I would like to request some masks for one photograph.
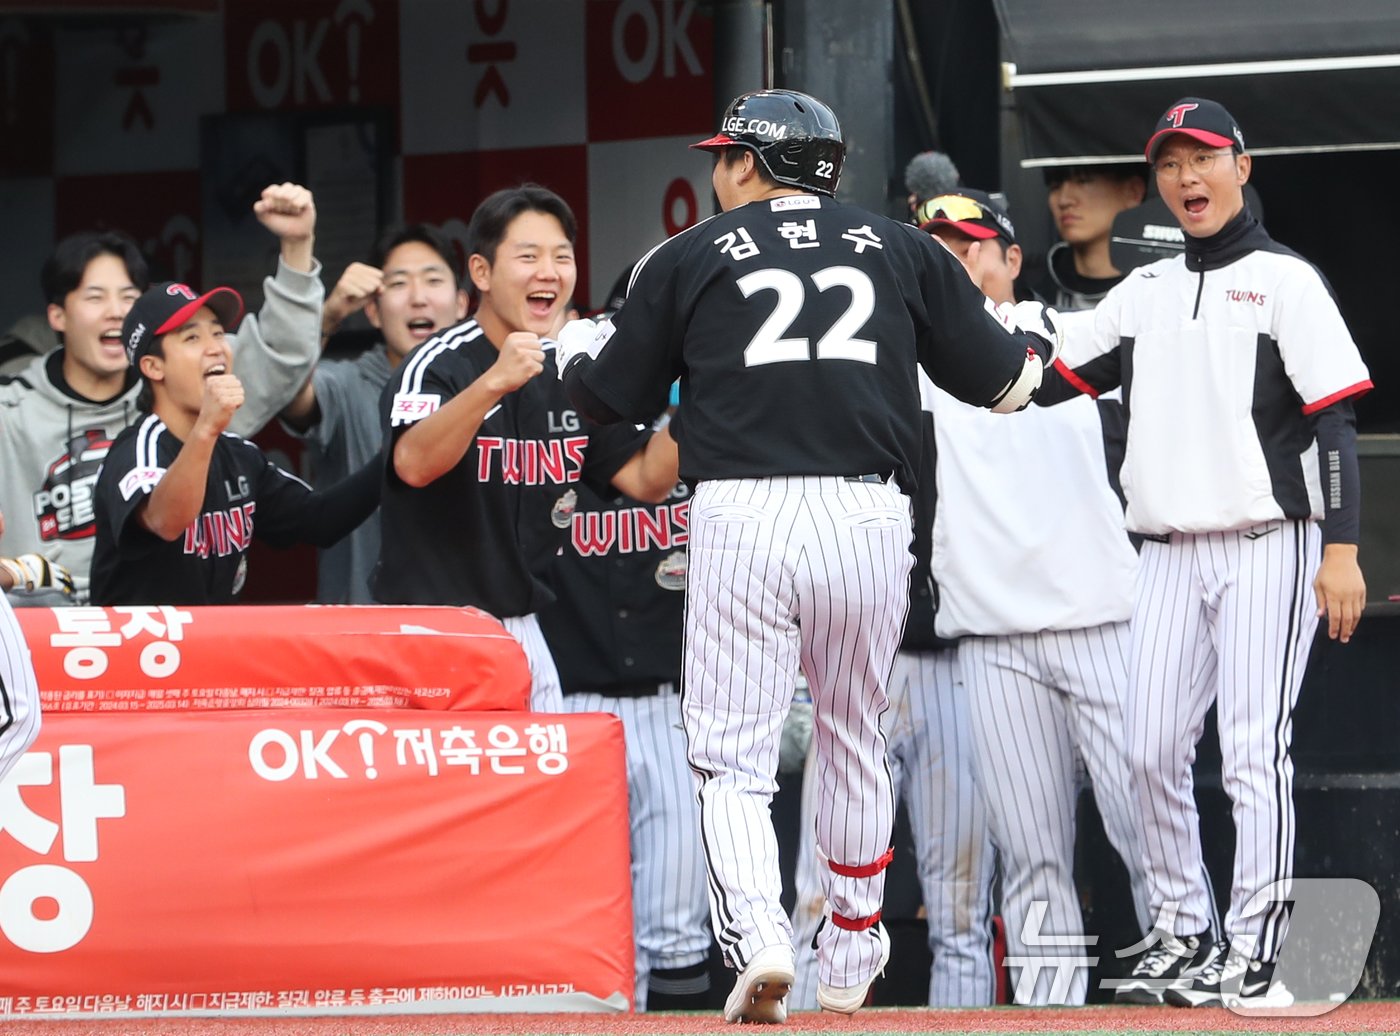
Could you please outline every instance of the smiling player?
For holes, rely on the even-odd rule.
[[[427,341],[404,360],[381,400],[389,453],[380,519],[381,551],[370,589],[382,603],[473,605],[496,615],[525,648],[532,674],[532,708],[548,712],[562,709],[559,678],[535,614],[555,597],[542,575],[563,543],[578,496],[572,486],[582,479],[607,498],[619,491],[637,500],[659,504],[673,491],[677,477],[676,447],[667,430],[654,433],[630,425],[607,428],[583,424],[555,376],[554,344],[548,337],[572,298],[576,282],[574,215],[562,198],[541,186],[525,185],[495,192],[477,207],[468,230],[470,289],[479,302],[475,316]]]
[[[373,464],[327,490],[317,491],[273,464],[254,444],[226,430],[245,399],[242,381],[233,373],[233,351],[225,331],[236,325],[244,309],[240,295],[225,286],[200,295],[186,285],[168,281],[151,287],[137,299],[125,318],[121,332],[130,363],[144,379],[136,407],[145,414],[116,438],[98,476],[95,507],[97,530],[92,571],[93,604],[236,604],[246,580],[249,550],[254,534],[277,547],[302,542],[325,546],[344,536],[372,512],[377,502],[378,466]]]

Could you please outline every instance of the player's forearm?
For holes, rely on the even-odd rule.
[[[377,455],[355,472],[326,489],[314,491],[308,495],[305,509],[294,529],[295,540],[323,548],[331,546],[362,524],[378,507],[382,482],[382,459]]]
[[[282,411],[280,416],[286,423],[300,432],[304,432],[318,422],[319,414],[313,380],[310,377],[293,399]]]
[[[678,453],[677,446],[667,426],[653,434],[642,449],[613,477],[612,482],[616,489],[635,499],[650,503],[663,503],[674,489],[678,478]]]
[[[488,371],[438,410],[409,428],[394,442],[393,453],[394,472],[405,484],[420,489],[441,477],[460,463],[489,411],[498,404],[505,393],[497,388]]]
[[[1043,371],[1042,380],[1034,398],[1035,403],[1042,406],[1051,406],[1087,393],[1096,399],[1098,393],[1076,376],[1058,360]]]
[[[168,542],[177,540],[198,517],[206,494],[210,460],[219,433],[207,434],[197,429],[182,447],[179,454],[153,491],[139,514],[142,525],[155,535]]]
[[[1359,541],[1360,507],[1360,479],[1356,440],[1355,415],[1351,400],[1345,399],[1324,408],[1315,415],[1319,470],[1324,506],[1324,518],[1321,524],[1324,542],[1326,546],[1356,545]]]
[[[281,239],[281,257],[283,262],[291,268],[302,272],[311,272],[314,262],[314,234],[309,234],[303,237],[297,236],[286,236]]]

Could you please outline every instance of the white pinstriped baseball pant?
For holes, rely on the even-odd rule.
[[[996,986],[991,923],[995,861],[985,807],[973,778],[970,707],[954,648],[937,651],[898,652],[889,685],[890,707],[883,718],[896,797],[906,803],[925,908],[932,959],[928,1003],[933,1006],[988,1006],[994,1002]],[[809,752],[802,797],[802,833],[795,877],[796,893],[793,920],[797,943],[797,977],[789,997],[789,1010],[816,1010],[816,958],[810,944],[822,917],[821,877],[826,868],[815,851],[816,780],[812,776],[814,754]]]
[[[1003,869],[1002,914],[1006,922],[1009,970],[1017,1004],[1084,1004],[1087,992],[1087,959],[1106,949],[1083,946],[1083,919],[1073,874],[1078,787],[1075,756],[1083,758],[1110,842],[1123,859],[1131,881],[1140,930],[1146,931],[1149,919],[1139,824],[1129,783],[1123,703],[1127,681],[1128,627],[1122,621],[1084,629],[962,639],[957,649],[972,705],[973,750],[977,783],[986,799],[994,841],[1001,853]],[[1025,938],[1027,920],[1045,903],[1044,917]],[[1021,990],[1023,966],[1017,960],[1033,960],[1044,966],[1037,972],[1033,965]]]
[[[520,644],[525,653],[531,677],[531,691],[529,699],[529,710],[536,712],[564,712],[562,684],[550,649],[541,629],[536,614],[501,619],[503,625]]]
[[[701,482],[691,503],[683,708],[690,764],[700,779],[701,833],[709,876],[712,920],[721,947],[732,966],[741,968],[763,946],[791,945],[792,929],[780,902],[781,886],[777,845],[769,809],[774,792],[782,727],[801,667],[812,692],[818,802],[816,840],[831,861],[856,869],[876,862],[889,848],[895,805],[880,718],[887,705],[887,683],[906,615],[911,534],[910,504],[894,483],[851,482],[838,477],[775,477]],[[818,951],[821,980],[840,988],[869,979],[881,950],[873,929],[851,930],[827,924]],[[825,873],[825,894],[835,913],[850,919],[869,919],[881,909],[884,871],[861,877]]]
[[[4,594],[0,591],[0,781],[12,769],[37,737],[41,723],[39,693],[30,653],[14,613]]]
[[[1144,542],[1134,614],[1127,718],[1134,787],[1145,826],[1145,851],[1154,915],[1176,907],[1175,935],[1190,935],[1209,927],[1209,888],[1200,880],[1202,853],[1191,766],[1210,704],[1216,703],[1224,787],[1232,802],[1236,839],[1230,906],[1224,923],[1227,937],[1251,958],[1275,960],[1286,932],[1288,908],[1282,901],[1246,907],[1257,892],[1281,881],[1290,889],[1295,835],[1291,755],[1292,717],[1318,621],[1311,584],[1320,563],[1321,531],[1313,521],[1276,521],[1241,530],[1194,535],[1172,534],[1167,542]]]

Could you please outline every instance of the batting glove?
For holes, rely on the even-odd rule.
[[[1048,355],[1041,357],[1045,366],[1049,367],[1062,350],[1064,343],[1064,332],[1060,325],[1058,311],[1035,301],[1024,301],[1013,304],[1003,303],[996,307],[996,314],[1008,328],[1030,334],[1044,341],[1048,349]]]
[[[0,569],[12,576],[13,590],[33,590],[56,589],[71,597],[74,590],[73,578],[67,568],[35,552],[12,558],[0,558]]]
[[[568,366],[579,356],[596,357],[616,329],[610,321],[596,322],[588,318],[568,321],[558,333],[556,354],[558,378],[562,381]]]

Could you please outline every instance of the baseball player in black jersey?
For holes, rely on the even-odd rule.
[[[1218,1005],[1225,1001],[1277,1009],[1293,1001],[1275,966],[1288,926],[1295,831],[1292,797],[1291,721],[1319,618],[1327,616],[1329,635],[1346,643],[1360,618],[1366,587],[1357,561],[1360,499],[1353,402],[1373,384],[1322,274],[1307,261],[1272,239],[1251,213],[1243,193],[1253,167],[1241,129],[1223,105],[1189,96],[1164,111],[1144,149],[1162,198],[1185,232],[1184,254],[1139,267],[1107,294],[1046,385],[1045,403],[1081,392],[1093,395],[1120,386],[1127,418],[1127,449],[1121,477],[1128,529],[1144,536],[1131,631],[1126,722],[1133,786],[1145,828],[1145,858],[1158,944],[1141,958],[1119,995],[1154,993],[1179,1006]],[[1224,786],[1232,801],[1236,838],[1232,891],[1223,939],[1212,940],[1191,767],[1211,704],[1217,711]]]
[[[699,1009],[708,1003],[710,933],[694,780],[686,762],[679,697],[690,490],[679,482],[668,499],[656,505],[618,496],[605,500],[580,484],[567,542],[549,573],[558,600],[540,612],[540,623],[559,669],[567,712],[610,712],[622,719],[625,735],[629,804],[638,1010]]]
[[[225,430],[243,400],[243,387],[232,371],[232,354],[224,333],[239,321],[244,306],[237,292],[223,286],[201,295],[182,283],[167,282],[153,286],[140,296],[125,318],[122,333],[130,361],[144,380],[137,408],[148,412],[115,439],[98,477],[96,507],[97,532],[92,571],[92,603],[100,605],[143,604],[235,604],[246,580],[248,554],[254,535],[277,547],[303,542],[326,547],[352,530],[373,511],[378,501],[379,465],[374,463],[332,487],[318,492],[273,464],[256,445]]]
[[[554,375],[554,343],[547,338],[575,290],[575,220],[564,199],[540,186],[526,185],[495,192],[477,207],[468,229],[470,291],[479,301],[474,317],[433,337],[409,354],[388,384],[381,403],[389,452],[381,512],[381,549],[370,590],[381,603],[476,605],[500,618],[525,649],[532,673],[532,708],[556,712],[561,706],[558,676],[534,614],[554,598],[542,574],[562,543],[581,479],[605,494],[616,490],[640,500],[663,501],[676,483],[676,446],[666,431],[654,433],[631,426],[603,428],[581,422]],[[648,418],[663,410],[664,397]]]
[[[816,840],[829,863],[825,890],[832,921],[818,936],[818,1003],[825,1009],[853,1014],[888,959],[889,939],[879,922],[894,806],[880,718],[907,608],[911,531],[908,497],[918,461],[920,406],[915,363],[964,400],[1010,412],[1030,401],[1059,333],[1046,321],[1040,334],[1010,333],[995,319],[955,258],[921,231],[833,200],[846,150],[830,108],[805,94],[778,90],[745,94],[731,103],[718,134],[696,146],[716,153],[712,183],[723,212],[660,244],[637,264],[623,309],[609,326],[572,325],[560,333],[566,386],[581,411],[601,421],[644,418],[662,407],[671,381],[681,378],[681,403],[672,425],[681,450],[681,475],[696,486],[690,516],[683,710],[691,766],[700,778],[702,841],[709,870],[712,918],[721,949],[740,974],[724,1011],[727,1021],[783,1022],[793,973],[792,929],[781,905],[776,839],[769,814],[782,727],[800,667],[811,687],[820,793]]]

